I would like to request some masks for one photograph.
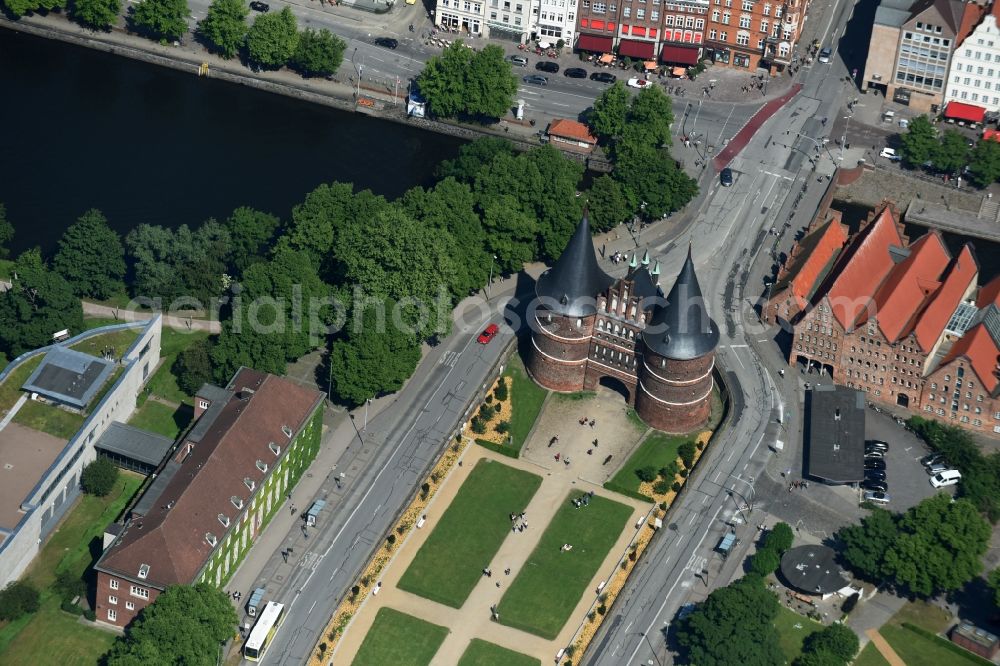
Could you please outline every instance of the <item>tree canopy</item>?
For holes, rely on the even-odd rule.
[[[119,475],[118,468],[105,456],[99,455],[96,459],[85,466],[81,474],[81,485],[86,493],[101,497],[105,497],[113,490]]]
[[[211,343],[207,340],[202,339],[194,342],[178,353],[171,369],[177,380],[178,387],[187,395],[195,395],[204,383],[212,381],[213,373],[211,358]]]
[[[990,139],[981,139],[972,150],[970,156],[970,168],[974,181],[981,187],[985,187],[1000,179],[1000,142]]]
[[[198,24],[198,33],[207,40],[217,53],[228,59],[234,57],[244,45],[248,29],[246,21],[249,11],[247,4],[242,0],[212,0],[205,17]]]
[[[952,173],[960,171],[968,163],[969,149],[966,138],[956,130],[948,129],[943,132],[932,154],[932,160],[936,168],[943,172]]]
[[[320,30],[306,29],[300,33],[296,49],[291,59],[291,66],[305,76],[326,76],[335,73],[341,65],[346,44],[341,38],[335,35],[324,27]]]
[[[190,13],[186,0],[140,0],[139,4],[130,6],[130,21],[137,31],[156,39],[167,40],[177,40],[188,31],[187,18]]]
[[[490,118],[500,118],[512,108],[518,84],[512,72],[510,63],[505,60],[503,49],[496,45],[488,45],[478,52],[466,47],[460,39],[445,48],[441,55],[431,57],[416,80],[421,94],[427,101],[430,112],[439,117],[468,116]]]
[[[264,259],[272,244],[281,224],[280,220],[275,216],[249,207],[236,208],[224,224],[229,234],[229,268],[236,276],[240,275],[251,265]]]
[[[860,646],[857,634],[843,623],[837,622],[825,627],[821,630],[810,635],[804,640],[803,649],[803,654],[819,655],[825,653],[835,659],[838,666],[843,666],[852,661],[859,651]],[[826,663],[825,661],[808,661],[808,664]]]
[[[900,137],[901,145],[901,156],[906,163],[913,166],[920,166],[933,158],[937,145],[937,131],[925,115],[921,115],[910,120],[907,131]]]
[[[0,295],[0,347],[12,358],[22,353],[51,343],[53,334],[64,329],[80,331],[83,325],[83,316],[81,303],[65,279],[44,265],[38,250],[31,250],[24,253],[14,262],[11,288]]]
[[[134,297],[153,303],[158,300],[164,308],[172,304],[180,306],[208,308],[223,289],[223,277],[226,273],[230,238],[228,229],[214,220],[208,220],[194,230],[185,225],[172,229],[144,224],[135,227],[126,237],[125,242],[133,273],[132,292]]]
[[[8,243],[14,238],[15,232],[13,225],[8,219],[6,215],[6,208],[4,204],[0,203],[0,258],[4,258],[8,256],[9,252]]]
[[[224,592],[206,583],[200,583],[194,586],[180,585],[171,586],[150,605],[143,609],[123,637],[117,638],[106,658],[107,666],[138,666],[142,664],[167,663],[210,666],[217,663],[221,645],[235,633],[237,620],[236,613]]]
[[[629,93],[621,81],[616,81],[612,86],[604,90],[595,101],[588,120],[593,133],[604,142],[610,142],[622,135],[626,122],[630,99]]]
[[[84,25],[95,29],[104,30],[110,29],[117,21],[122,9],[122,0],[74,0],[73,7],[73,17]]]
[[[277,69],[289,62],[298,47],[299,34],[297,28],[297,20],[289,7],[285,6],[280,12],[258,14],[247,32],[246,43],[247,52],[251,61],[262,68]]]
[[[36,11],[51,11],[65,8],[67,4],[66,0],[0,0],[0,4],[6,7],[10,13],[17,17],[23,16]]]
[[[53,259],[53,269],[69,283],[77,296],[105,299],[124,291],[124,278],[126,270],[125,253],[122,240],[118,233],[111,229],[102,213],[94,208],[85,213],[65,231],[59,242],[59,248]]]
[[[596,232],[608,231],[631,217],[628,204],[621,187],[617,181],[606,173],[593,180],[591,187],[585,194],[592,229]]]

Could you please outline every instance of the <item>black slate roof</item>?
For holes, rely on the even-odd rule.
[[[805,446],[806,474],[829,483],[840,484],[859,482],[864,479],[864,446],[866,413],[864,394],[852,388],[824,384],[815,386],[812,390],[806,392],[804,433],[803,438]]]
[[[536,296],[541,299],[546,299],[545,306],[552,312],[571,317],[589,316],[596,313],[596,300],[598,295],[606,290],[615,281],[599,267],[591,236],[588,218],[586,212],[562,254],[552,267],[543,273],[538,279],[536,286]]]
[[[689,248],[686,260],[674,284],[666,298],[666,304],[656,307],[642,334],[643,342],[652,352],[673,360],[688,360],[701,357],[715,350],[720,336],[717,325],[710,317],[698,282]]]

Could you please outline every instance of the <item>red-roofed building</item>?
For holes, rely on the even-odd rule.
[[[983,309],[992,303],[1000,306],[1000,275],[981,287],[976,298],[976,306]]]
[[[966,332],[951,348],[940,363],[926,378],[926,388],[921,410],[923,416],[934,417],[989,434],[1000,434],[1000,398],[997,391],[1000,373],[1000,346],[997,339],[1000,335],[1000,312],[994,304],[981,314],[982,320]]]
[[[597,143],[597,138],[592,135],[586,125],[577,121],[565,119],[555,119],[550,124],[547,131],[550,141],[559,148],[566,148],[575,152],[586,153],[592,152]]]
[[[963,28],[968,28],[956,40],[948,74],[944,101],[948,104],[946,115],[952,113],[952,104],[963,103],[988,112],[1000,112],[1000,91],[996,87],[995,64],[1000,61],[1000,3],[992,3],[991,7],[970,2],[966,6],[967,21],[963,21]],[[981,114],[975,122],[983,121]]]
[[[96,613],[99,621],[123,628],[169,585],[205,582],[219,587],[229,579],[265,525],[319,451],[324,395],[283,378],[245,368],[239,370],[225,390],[206,385],[196,397],[197,419],[180,438],[153,481],[129,513],[124,524],[106,533],[106,548],[95,567],[97,574]]]

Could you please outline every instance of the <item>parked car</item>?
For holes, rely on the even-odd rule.
[[[951,468],[950,466],[942,462],[941,462],[926,466],[927,473],[930,475],[934,475],[945,471]]]
[[[883,158],[889,159],[891,161],[900,161],[902,158],[898,155],[894,149],[888,147],[884,147],[881,151],[879,156]]]
[[[590,79],[598,82],[610,84],[614,83],[617,79],[616,75],[606,72],[596,72],[590,75]]]
[[[866,440],[865,444],[866,448],[879,449],[877,450],[888,451],[889,447],[888,443],[882,440],[876,440]]]
[[[523,81],[530,84],[543,86],[547,85],[548,79],[547,77],[539,75],[529,75],[524,77],[523,76]]]
[[[888,491],[888,487],[886,481],[866,480],[860,486],[865,490],[871,491],[886,492]]]
[[[558,63],[550,61],[540,61],[535,65],[536,70],[542,71],[550,73],[558,73],[560,67]]]
[[[575,78],[582,79],[587,77],[587,73],[585,69],[579,68],[569,68],[564,71],[564,76],[571,78]]]
[[[866,491],[864,494],[864,501],[871,502],[878,504],[887,504],[890,502],[890,498],[887,493],[878,491]]]
[[[635,78],[630,78],[627,82],[628,87],[636,88],[641,89],[653,84],[653,83],[645,79]]]
[[[724,167],[720,172],[720,184],[724,187],[729,187],[733,185],[733,175],[732,170],[728,167]]]
[[[270,7],[265,2],[255,1],[249,3],[249,7],[253,10],[258,12],[265,13],[269,12]]]
[[[398,41],[393,38],[380,37],[375,39],[374,42],[375,45],[390,49],[396,49],[398,46]]]
[[[478,337],[477,342],[484,345],[490,343],[499,331],[498,325],[490,323]]]
[[[832,50],[828,47],[819,50],[818,61],[821,63],[827,64],[831,62]]]
[[[945,459],[943,453],[932,453],[920,459],[921,464],[925,466],[929,466],[934,464],[943,463]]]
[[[949,469],[936,474],[930,478],[931,485],[935,488],[940,488],[957,484],[962,478],[961,473],[957,470],[953,469]]]
[[[864,456],[866,460],[883,460],[885,457],[884,452],[878,450],[874,450],[866,449]]]
[[[865,469],[865,480],[880,481],[885,482],[887,479],[886,473],[884,471],[872,469]]]
[[[522,67],[527,67],[528,61],[526,57],[515,55],[509,56],[509,61],[514,65]]]
[[[886,468],[886,464],[884,460],[876,459],[865,459],[864,465],[866,470],[875,470],[884,471]]]

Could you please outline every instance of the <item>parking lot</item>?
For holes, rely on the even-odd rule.
[[[866,439],[878,439],[889,443],[889,451],[885,458],[888,489],[890,503],[885,507],[895,512],[906,510],[939,491],[953,494],[955,486],[947,487],[937,490],[932,487],[929,481],[929,476],[918,460],[929,453],[930,449],[916,436],[899,425],[888,415],[869,409],[866,421]]]

